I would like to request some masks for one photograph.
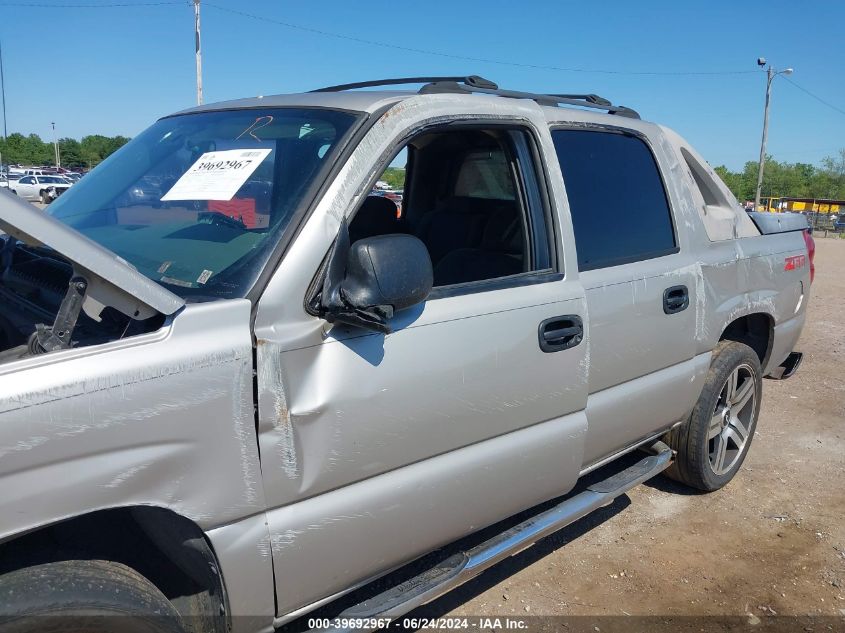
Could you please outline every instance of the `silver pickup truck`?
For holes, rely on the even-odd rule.
[[[812,274],[812,238],[795,216],[747,215],[704,160],[676,133],[595,95],[545,95],[504,90],[475,75],[373,82],[202,106],[161,118],[43,211],[3,191],[0,196],[0,390],[0,614],[14,631],[40,631],[45,617],[89,617],[85,631],[268,631],[296,620],[302,628],[380,628],[661,472],[699,490],[714,491],[734,478],[750,447],[760,409],[762,377],[788,378],[801,362],[795,346],[805,319]],[[405,164],[402,203],[373,194],[373,184]],[[420,91],[356,90],[416,81]],[[131,196],[138,183],[155,195]]]

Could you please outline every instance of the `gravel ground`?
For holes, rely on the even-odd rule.
[[[845,616],[845,357],[845,239],[817,239],[816,269],[807,324],[797,348],[806,355],[796,376],[786,381],[764,380],[763,404],[754,442],[744,466],[732,483],[714,494],[696,494],[661,476],[631,491],[616,502],[507,561],[420,611],[422,616],[494,616],[559,615],[740,616],[751,622],[768,615]]]

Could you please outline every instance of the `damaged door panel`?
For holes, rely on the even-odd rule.
[[[301,266],[300,257],[286,258],[260,303],[256,322],[260,437],[266,493],[270,509],[269,517],[276,568],[287,568],[318,552],[336,559],[339,572],[329,586],[321,575],[276,576],[280,613],[298,608],[438,546],[526,506],[544,501],[574,484],[581,466],[584,439],[588,345],[575,342],[567,349],[548,354],[538,340],[538,327],[560,315],[577,315],[578,322],[587,321],[582,285],[550,271],[544,283],[513,284],[506,288],[435,297],[386,319],[388,334],[341,323],[332,326],[306,313],[288,318],[292,305],[276,311],[276,299],[300,289],[280,289],[273,284],[296,283],[304,293],[303,276],[287,266]],[[354,215],[358,191],[367,188],[391,143],[410,129],[426,129],[431,136],[431,111],[411,104],[379,122],[361,142],[372,159],[358,164],[343,179],[344,190],[322,200],[293,249],[325,256],[335,238],[330,225],[346,232],[344,214]],[[453,123],[496,115],[497,123],[524,126],[524,120],[503,118],[496,105],[481,105],[470,111],[443,103],[436,124]],[[518,478],[500,462],[519,445],[526,454],[536,450],[531,473]],[[522,115],[543,142],[549,135],[537,118],[536,108],[524,107]],[[323,514],[333,490],[349,501],[327,516]],[[349,534],[382,544],[377,557],[363,541],[350,548]],[[393,537],[413,529],[417,535],[412,541]],[[462,482],[461,495],[449,496],[456,480]],[[425,474],[426,483],[412,484],[414,472]],[[499,494],[505,481],[510,481],[510,493]],[[312,256],[314,278],[321,261]],[[466,504],[467,494],[479,503]]]

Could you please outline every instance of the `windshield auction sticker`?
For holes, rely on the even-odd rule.
[[[201,200],[231,200],[238,191],[272,150],[268,149],[240,149],[210,152],[203,154],[160,200],[162,201]]]

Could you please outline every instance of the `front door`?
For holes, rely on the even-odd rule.
[[[481,104],[477,113],[458,110],[438,113],[451,119],[449,128],[418,117],[427,108],[404,107],[372,129],[351,161],[358,169],[341,171],[337,197],[321,201],[261,298],[256,324],[258,352],[260,444],[276,577],[279,614],[286,614],[363,581],[459,537],[570,489],[582,465],[587,387],[585,336],[574,333],[586,323],[584,292],[576,276],[564,276],[563,259],[550,238],[559,233],[553,208],[539,196],[537,150],[550,141],[536,106],[524,106],[531,123],[498,120],[487,128],[480,120],[489,106]],[[414,234],[426,245],[433,261],[435,288],[428,301],[394,316],[390,335],[326,323],[303,309],[306,293],[337,232],[340,220],[329,209],[348,208],[352,240],[392,232]],[[385,196],[367,195],[376,175],[387,165],[376,157],[396,154],[409,157],[401,206],[385,204]],[[392,142],[411,136],[403,152]],[[462,129],[461,119],[472,117],[473,125]]]

